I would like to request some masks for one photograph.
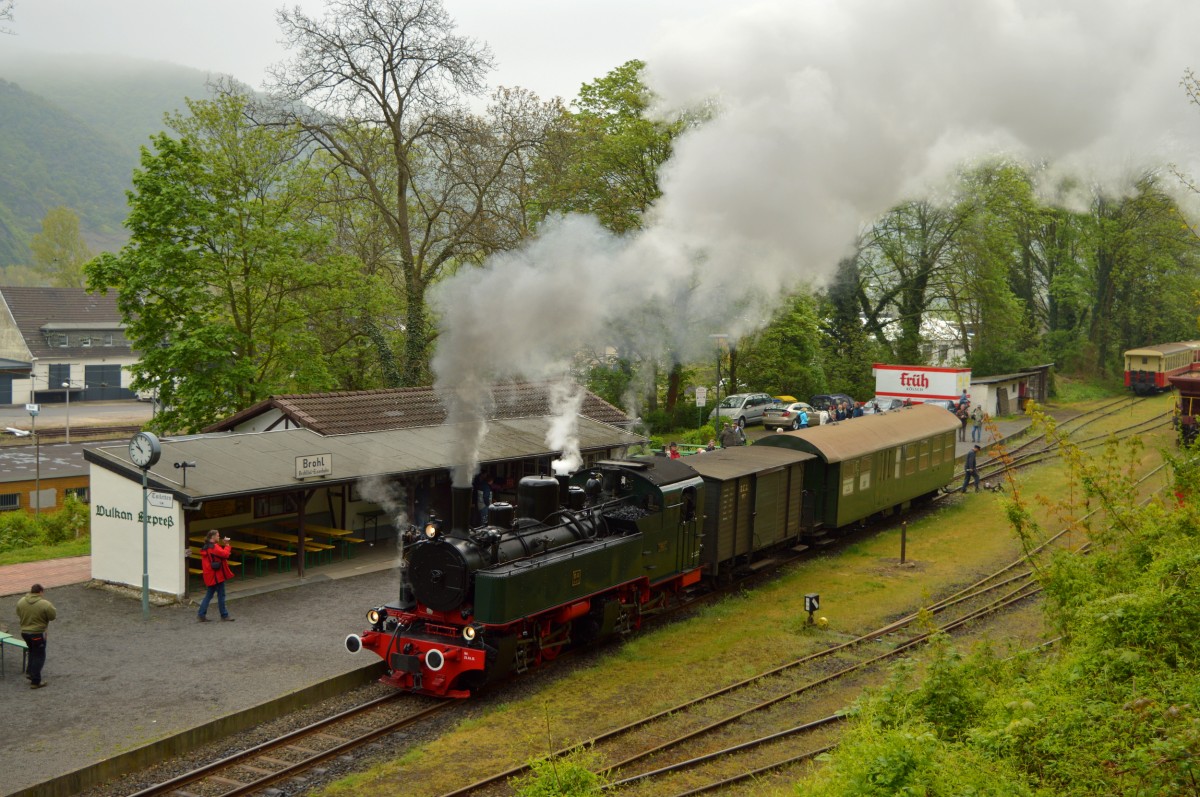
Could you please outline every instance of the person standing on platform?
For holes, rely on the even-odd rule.
[[[17,602],[16,611],[20,621],[21,635],[28,648],[28,662],[26,677],[31,683],[31,688],[38,689],[47,685],[46,681],[42,680],[42,670],[45,662],[47,645],[46,634],[49,622],[56,619],[56,609],[44,596],[44,589],[41,584],[36,583],[31,586],[29,593]]]
[[[975,492],[980,492],[980,480],[977,462],[977,456],[981,448],[977,443],[968,453],[965,462],[964,481],[960,492],[966,493],[969,482],[974,478]]]
[[[810,421],[806,409],[800,408],[798,419],[800,428],[809,428]]]
[[[960,422],[959,442],[966,442],[966,428],[969,417],[965,405],[959,404],[955,414]]]
[[[668,449],[668,457],[671,459],[680,459],[681,455],[678,449],[676,442],[670,442]]]
[[[219,615],[223,621],[233,621],[227,610],[225,596],[225,582],[234,577],[228,563],[232,551],[229,538],[221,540],[219,531],[211,530],[207,536],[206,541],[201,550],[203,577],[207,589],[198,611],[198,622],[208,622],[207,611],[214,593],[218,598]]]
[[[977,406],[971,411],[972,424],[972,442],[982,442],[982,432],[984,420],[984,413],[981,406]]]
[[[721,448],[730,448],[738,444],[737,436],[730,423],[725,422],[719,437]]]

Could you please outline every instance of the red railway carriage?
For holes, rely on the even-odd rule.
[[[1136,393],[1144,395],[1171,389],[1171,376],[1187,372],[1200,355],[1200,341],[1186,341],[1158,345],[1128,350],[1124,355],[1124,366],[1125,385]]]
[[[1200,363],[1190,369],[1169,377],[1169,383],[1178,390],[1176,422],[1181,442],[1190,445],[1196,438],[1198,422],[1200,419]]]

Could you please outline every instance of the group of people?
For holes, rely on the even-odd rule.
[[[981,406],[975,406],[972,410],[970,399],[965,389],[955,406],[955,413],[961,424],[960,428],[959,441],[966,442],[966,432],[968,421],[972,423],[971,442],[981,443],[983,427],[986,416]]]
[[[851,406],[845,402],[839,402],[830,412],[831,420],[840,421],[846,420],[850,418],[863,417],[865,413],[863,402],[856,402]]]

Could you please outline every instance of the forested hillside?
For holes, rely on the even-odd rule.
[[[121,224],[127,211],[125,196],[140,147],[162,127],[163,113],[183,107],[185,96],[204,97],[207,74],[192,69],[131,59],[0,57],[0,213],[0,267],[29,263],[29,239],[38,232],[48,209],[66,205],[80,216],[85,237],[93,248],[113,248],[125,239]]]

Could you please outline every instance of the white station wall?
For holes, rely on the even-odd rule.
[[[142,517],[143,495],[140,481],[133,481],[93,464],[90,469],[92,558],[92,577],[99,580],[141,588],[143,568],[143,526]],[[181,508],[178,501],[173,501],[170,509],[149,506],[147,535],[149,586],[151,590],[181,596],[186,592],[187,580],[184,531]]]

